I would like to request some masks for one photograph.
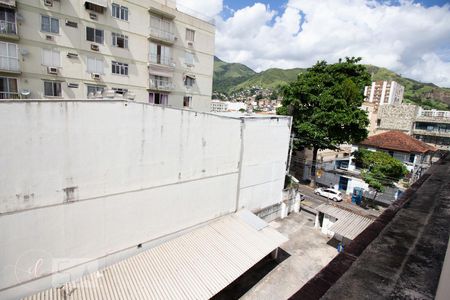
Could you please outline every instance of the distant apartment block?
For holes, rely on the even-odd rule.
[[[376,82],[372,82],[372,86],[366,86],[364,91],[365,101],[372,103],[387,104],[398,104],[402,103],[403,99],[404,91],[404,87],[396,82],[394,81],[378,81]]]
[[[50,100],[71,99],[111,99],[122,98],[161,105],[209,111],[212,90],[213,61],[215,28],[212,22],[205,21],[177,10],[175,2],[162,0],[130,1],[116,0],[74,0],[70,1],[56,0],[0,0],[0,99],[46,99]]]
[[[216,100],[212,100],[211,103],[211,111],[214,112],[225,112],[230,111],[234,112],[247,109],[247,105],[245,103],[241,102],[235,102]]]
[[[401,105],[403,101],[404,87],[394,81],[389,82],[387,81],[379,81],[377,82],[372,82],[371,86],[366,86],[364,91],[364,95],[365,99],[363,104],[362,109],[366,111],[368,115],[369,121],[369,135],[373,135],[376,134],[377,127],[379,126],[378,121],[378,113],[380,106],[385,105]]]

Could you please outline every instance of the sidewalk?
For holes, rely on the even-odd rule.
[[[314,218],[308,214],[304,213],[293,213],[284,219],[275,221],[270,224],[283,234],[289,237],[289,241],[280,247],[291,255],[267,275],[241,298],[247,300],[269,300],[286,299],[291,296],[326,265],[338,254],[336,249],[327,244],[329,238],[321,234],[319,230],[314,229]]]

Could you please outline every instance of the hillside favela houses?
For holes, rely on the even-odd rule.
[[[0,299],[210,299],[268,255],[276,255],[276,249],[287,239],[264,221],[279,217],[282,203],[290,140],[291,118],[282,116],[228,115],[210,114],[215,27],[211,22],[180,12],[171,1],[55,1],[3,1],[0,7],[6,19],[1,22],[2,79],[0,109],[0,127],[4,129],[0,134],[0,244]]]
[[[99,98],[110,99],[121,98],[181,108],[191,108],[196,110],[209,111],[212,91],[212,81],[215,27],[211,21],[191,16],[178,10],[174,1],[158,0],[136,0],[111,2],[106,0],[83,1],[29,0],[1,0],[0,7],[2,18],[1,24],[0,49],[3,58],[0,66],[2,73],[0,91],[0,98],[62,100],[72,99]]]

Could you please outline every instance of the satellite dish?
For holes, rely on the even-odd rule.
[[[22,96],[27,97],[31,94],[31,91],[27,89],[22,89],[20,93]]]

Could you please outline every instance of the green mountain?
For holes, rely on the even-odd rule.
[[[287,69],[287,70],[275,68],[258,73],[243,64],[235,63],[227,63],[216,57],[214,59],[214,70],[213,91],[223,93],[230,94],[237,91],[248,89],[254,86],[258,86],[262,88],[275,89],[280,85],[293,81],[297,78],[297,75],[306,70],[301,68]],[[406,78],[387,69],[369,65],[367,65],[367,69],[372,75],[373,81],[384,80],[394,80],[405,87],[404,101],[408,103],[413,103],[421,106],[427,109],[450,110],[450,88],[442,88],[430,83],[423,83],[412,79]]]
[[[229,93],[231,88],[236,86],[240,84],[248,79],[257,73],[248,67],[242,64],[236,63],[227,63],[223,61],[216,57],[214,57],[214,65],[213,88],[213,92]]]
[[[279,86],[284,84],[288,82],[296,80],[299,73],[303,72],[305,69],[298,68],[285,70],[276,68],[272,68],[259,73],[257,73],[252,76],[245,81],[232,88],[232,91],[242,90],[248,88],[255,86],[258,86],[269,89],[275,89]]]

